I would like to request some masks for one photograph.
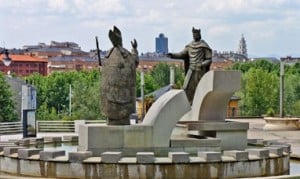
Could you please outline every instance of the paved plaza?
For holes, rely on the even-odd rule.
[[[265,126],[265,122],[264,120],[260,118],[261,119],[230,119],[230,121],[243,122],[248,122],[249,124],[248,137],[250,139],[261,139],[271,141],[285,142],[291,144],[291,148],[292,152],[291,157],[298,158],[300,158],[300,130],[288,131],[267,131],[263,130],[264,124]]]

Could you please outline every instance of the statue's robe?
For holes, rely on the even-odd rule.
[[[212,62],[212,50],[204,40],[199,40],[201,41],[194,41],[187,45],[186,46],[180,53],[172,53],[173,58],[180,58],[184,60],[185,62],[185,72],[186,74],[183,86],[183,88],[185,91],[188,99],[191,104],[193,100],[195,91],[198,84],[200,80],[205,73],[209,71],[210,67],[210,65]]]
[[[102,113],[106,116],[108,120],[107,125],[130,125],[130,114],[135,113],[136,95],[136,68],[138,64],[138,53],[136,49],[133,49],[131,53],[125,49],[119,46],[120,47],[113,47],[108,53],[105,60],[102,69],[101,92],[101,107]]]

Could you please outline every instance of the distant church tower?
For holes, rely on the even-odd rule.
[[[243,33],[242,36],[239,42],[239,48],[238,53],[244,55],[246,57],[248,57],[247,50],[246,40],[245,39]]]
[[[156,37],[156,52],[159,53],[165,54],[168,53],[168,38],[163,35],[165,34],[161,33],[160,32],[159,37]]]

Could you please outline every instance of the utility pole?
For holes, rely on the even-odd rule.
[[[144,113],[144,109],[145,111],[144,107],[145,109],[144,104],[144,88],[145,84],[144,79],[144,71],[142,68],[141,73],[141,98],[142,108],[141,119],[143,120],[145,114]]]
[[[72,88],[70,83],[69,88],[69,116],[73,115],[72,114]]]
[[[283,118],[284,116],[284,103],[283,105],[284,101],[284,58],[281,58],[280,65],[280,117]]]
[[[175,69],[172,65],[170,68],[170,84],[172,87],[172,89],[175,84]]]

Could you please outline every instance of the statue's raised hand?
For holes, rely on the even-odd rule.
[[[133,39],[133,41],[131,41],[132,48],[137,49],[137,43],[136,39]]]

